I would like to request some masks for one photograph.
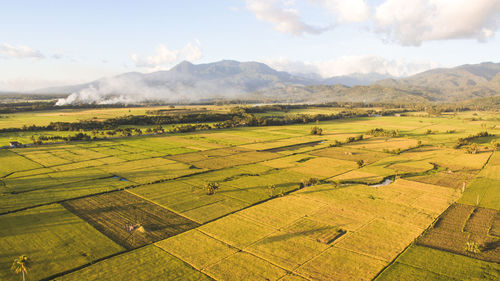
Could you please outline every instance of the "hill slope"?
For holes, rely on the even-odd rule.
[[[397,89],[414,90],[422,92],[427,92],[434,96],[437,100],[460,100],[478,97],[483,97],[492,96],[500,93],[500,63],[485,62],[485,63],[470,65],[464,65],[452,68],[440,68],[427,71],[402,79],[388,79],[376,82],[375,84],[387,87],[392,87]]]

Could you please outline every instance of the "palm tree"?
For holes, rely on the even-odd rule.
[[[16,258],[15,258],[11,268],[16,274],[22,273],[22,275],[23,281],[25,281],[25,273],[26,275],[30,267],[30,260],[28,256],[24,255],[23,255]]]

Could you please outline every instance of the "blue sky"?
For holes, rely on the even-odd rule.
[[[278,69],[293,72],[314,72],[325,77],[360,72],[376,72],[402,76],[440,66],[446,67],[486,61],[500,62],[500,40],[497,32],[500,26],[500,1],[496,0],[299,0],[137,1],[30,1],[3,1],[0,11],[0,90],[29,90],[41,87],[85,82],[102,77],[133,71],[147,72],[170,68],[182,60],[203,63],[227,59],[264,62]]]

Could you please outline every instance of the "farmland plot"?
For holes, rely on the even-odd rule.
[[[390,154],[381,152],[367,151],[367,150],[351,148],[341,147],[331,147],[319,150],[309,153],[313,155],[351,161],[356,161],[363,160],[367,164],[375,162],[386,157],[392,156]]]
[[[141,281],[156,280],[186,280],[190,281],[207,280],[211,279],[178,259],[162,250],[154,245],[150,245],[97,263],[85,268],[63,276],[54,280],[73,280],[77,281],[84,280],[114,280],[118,281],[130,279]]]
[[[443,214],[433,227],[426,232],[425,235],[418,240],[418,244],[451,252],[468,256],[475,258],[493,262],[500,262],[500,238],[489,235],[489,231],[492,227],[494,219],[498,211],[490,209],[478,208],[472,206],[460,204],[454,204]],[[473,243],[477,246],[479,251],[476,252],[473,245],[467,249],[467,243]]]
[[[498,280],[500,277],[500,265],[496,263],[491,263],[461,255],[422,246],[412,245],[400,256],[396,260],[393,264],[382,272],[375,280],[392,280],[396,281],[403,280],[491,280]]]
[[[69,184],[52,185],[41,188],[35,188],[27,192],[19,193],[5,193],[1,198],[0,213],[9,212],[35,206],[62,201],[63,200],[85,196],[92,194],[106,192],[125,188],[130,186],[131,182],[120,181],[119,179],[111,178],[104,179],[87,180]],[[36,180],[32,185],[36,187]]]
[[[42,279],[50,276],[94,261],[103,257],[123,251],[124,249],[58,204],[54,204],[28,210],[0,216],[0,252],[0,280],[19,280],[19,276],[9,270],[12,263],[12,258],[22,255],[30,256],[32,265],[28,275],[28,280]]]
[[[465,192],[459,202],[465,204],[474,205],[478,204],[482,207],[500,210],[500,194],[499,190],[500,182],[500,155],[497,150],[490,158],[487,165],[467,187]]]
[[[41,167],[41,165],[15,153],[11,151],[7,150],[0,150],[0,163],[3,163],[0,166],[0,177],[4,177],[14,172],[27,170],[36,169]],[[3,164],[4,163],[9,163],[9,165]]]
[[[89,223],[116,242],[128,249],[139,247],[177,234],[190,229],[196,227],[198,224],[174,213],[125,191],[120,191],[63,202],[63,206]],[[136,229],[126,229],[130,227],[138,228]]]

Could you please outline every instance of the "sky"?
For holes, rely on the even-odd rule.
[[[184,60],[197,64],[214,62],[225,59],[263,62],[277,69],[294,73],[313,73],[323,77],[372,72],[397,76],[406,76],[437,67],[450,67],[487,61],[500,62],[500,0],[213,0],[154,1],[74,0],[18,0],[0,2],[0,91],[26,91],[46,87],[82,83],[127,72],[149,72],[169,69]]]

